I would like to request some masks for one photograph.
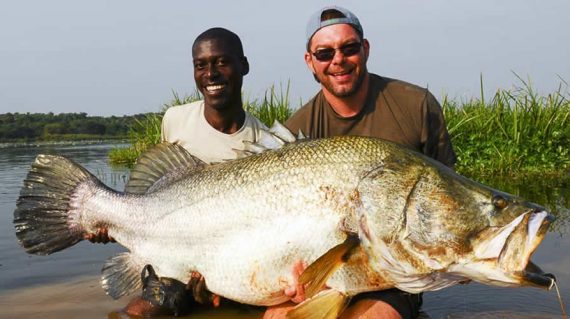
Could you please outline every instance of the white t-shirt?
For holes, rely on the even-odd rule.
[[[237,158],[237,154],[234,149],[240,150],[244,149],[243,141],[257,142],[264,129],[267,129],[265,125],[256,118],[247,112],[243,126],[239,130],[232,134],[227,134],[219,131],[212,127],[206,120],[204,114],[204,101],[197,101],[189,104],[171,107],[167,110],[162,121],[162,140],[167,142],[179,144],[195,156],[207,163],[219,162]]]

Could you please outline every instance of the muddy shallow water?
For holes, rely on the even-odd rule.
[[[17,242],[12,222],[15,205],[22,182],[32,161],[38,153],[53,153],[67,155],[87,168],[109,186],[118,189],[123,189],[129,171],[124,168],[110,168],[107,163],[106,154],[113,145],[97,144],[90,145],[0,148],[0,318],[120,318],[118,311],[128,302],[128,298],[115,301],[105,295],[98,282],[101,267],[108,257],[125,250],[116,244],[96,245],[85,242],[50,256],[27,255]],[[560,318],[560,306],[554,290],[548,291],[535,288],[496,288],[473,283],[424,294],[424,310],[433,318]],[[565,302],[570,304],[570,241],[569,230],[570,177],[561,180],[551,181],[539,180],[520,182],[515,185],[503,180],[486,182],[493,186],[506,191],[519,194],[530,200],[547,206],[554,211],[558,218],[553,228],[535,254],[532,260],[546,271],[556,275]],[[230,308],[193,314],[188,318],[261,318],[262,310],[252,308]]]

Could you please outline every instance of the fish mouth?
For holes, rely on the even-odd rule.
[[[546,273],[530,260],[532,255],[544,238],[551,223],[555,220],[554,216],[545,211],[533,211],[524,215],[523,219],[510,234],[498,260],[500,267],[514,276],[521,285],[527,285],[550,289],[554,285],[555,279],[554,275]]]

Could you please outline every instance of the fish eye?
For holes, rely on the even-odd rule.
[[[508,205],[508,201],[503,197],[499,195],[494,195],[496,196],[493,196],[492,202],[496,209],[503,209]]]

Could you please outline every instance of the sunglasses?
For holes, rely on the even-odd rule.
[[[319,61],[331,61],[334,57],[337,50],[341,51],[343,55],[347,57],[355,55],[359,53],[361,49],[362,45],[360,42],[352,42],[354,43],[349,43],[342,46],[337,49],[333,48],[326,48],[317,50],[311,54]]]

